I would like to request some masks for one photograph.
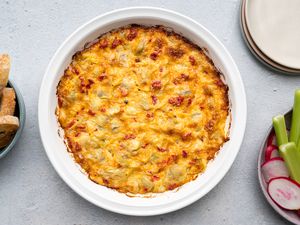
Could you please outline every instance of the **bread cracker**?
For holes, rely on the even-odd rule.
[[[5,87],[6,87],[8,80],[10,68],[10,59],[9,55],[5,54],[0,54],[0,96],[2,96],[2,92]]]
[[[2,97],[0,107],[0,116],[9,115],[14,115],[15,107],[16,103],[15,98],[16,97],[15,92],[13,88],[4,88],[2,93]]]
[[[4,116],[1,116],[0,119],[0,148],[5,147],[11,140],[19,127],[19,119],[16,117],[8,115]]]

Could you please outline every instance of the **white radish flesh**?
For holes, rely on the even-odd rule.
[[[276,157],[278,158],[275,158],[271,159],[263,164],[261,168],[262,172],[264,178],[267,183],[273,178],[280,177],[289,177],[289,174],[284,162],[282,158]]]
[[[271,153],[270,159],[276,158],[280,157],[279,152],[276,148],[275,151],[274,149]]]
[[[281,207],[288,210],[296,210],[300,209],[300,188],[299,184],[292,180],[288,178],[284,177],[279,177],[271,180],[268,186],[268,192],[273,201]]]

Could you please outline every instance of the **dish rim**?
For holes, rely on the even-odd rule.
[[[81,196],[92,203],[105,209],[115,212],[128,215],[143,216],[157,215],[166,213],[180,209],[194,202],[202,197],[206,194],[221,181],[232,165],[239,151],[244,136],[246,125],[247,112],[246,95],[241,77],[237,67],[233,59],[227,50],[220,41],[205,28],[193,20],[176,12],[169,10],[153,7],[131,7],[114,10],[96,17],[84,24],[74,31],[62,44],[55,53],[50,62],[47,68],[40,88],[38,113],[39,127],[41,137],[44,148],[49,159],[55,169],[62,179],[76,192]],[[221,55],[222,53],[223,64],[228,66],[230,63],[230,73],[237,75],[231,81],[235,86],[237,93],[234,95],[235,99],[239,99],[239,116],[241,120],[237,125],[236,129],[240,132],[235,131],[237,137],[233,140],[228,141],[235,143],[235,148],[223,166],[224,168],[216,176],[212,177],[205,190],[200,190],[192,196],[191,195],[187,196],[183,199],[178,200],[175,204],[171,204],[167,207],[144,211],[132,211],[130,208],[126,210],[126,209],[112,207],[105,203],[99,203],[73,183],[62,171],[48,147],[48,143],[45,131],[43,127],[43,113],[48,111],[43,107],[43,100],[47,98],[50,94],[43,91],[44,87],[47,87],[47,76],[50,72],[50,68],[58,58],[63,61],[67,59],[59,57],[63,48],[75,37],[79,35],[78,33],[86,27],[106,16],[122,13],[127,11],[136,13],[136,17],[144,17],[141,13],[136,12],[145,10],[154,14],[152,18],[163,19],[157,16],[152,12],[158,13],[164,13],[173,18],[180,20],[187,25],[194,26],[206,34],[208,40],[206,40],[213,49]],[[101,29],[101,27],[94,27],[93,30]],[[199,38],[203,39],[202,35],[196,34]],[[82,33],[81,35],[80,41],[84,36]],[[73,42],[73,47],[76,46]]]

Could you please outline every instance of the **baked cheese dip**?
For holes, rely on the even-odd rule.
[[[212,62],[204,53],[203,50],[178,34],[159,26],[147,27],[136,25],[131,25],[113,30],[103,35],[80,51],[76,53],[61,79],[57,88],[58,105],[56,112],[60,126],[63,130],[66,145],[76,161],[88,175],[92,181],[123,193],[134,194],[159,193],[174,189],[194,179],[204,171],[209,161],[213,159],[223,144],[229,139],[226,129],[228,124],[229,108],[228,89]]]

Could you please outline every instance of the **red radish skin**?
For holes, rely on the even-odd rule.
[[[270,146],[267,146],[265,153],[265,161],[268,161],[273,158],[278,157],[279,157],[278,150],[277,146],[273,145],[268,145]]]
[[[278,177],[270,180],[267,191],[272,200],[283,209],[292,210],[296,210],[300,209],[300,185],[294,181],[289,178],[285,177]]]
[[[275,134],[274,130],[272,130],[268,138],[267,143],[267,147],[271,145],[276,145],[276,141]]]
[[[282,158],[278,157],[276,158],[270,159],[270,160],[262,164],[261,169],[263,176],[267,184],[271,179],[278,177],[289,177],[289,174],[284,162]]]
[[[300,209],[297,210],[297,214],[300,218]]]

